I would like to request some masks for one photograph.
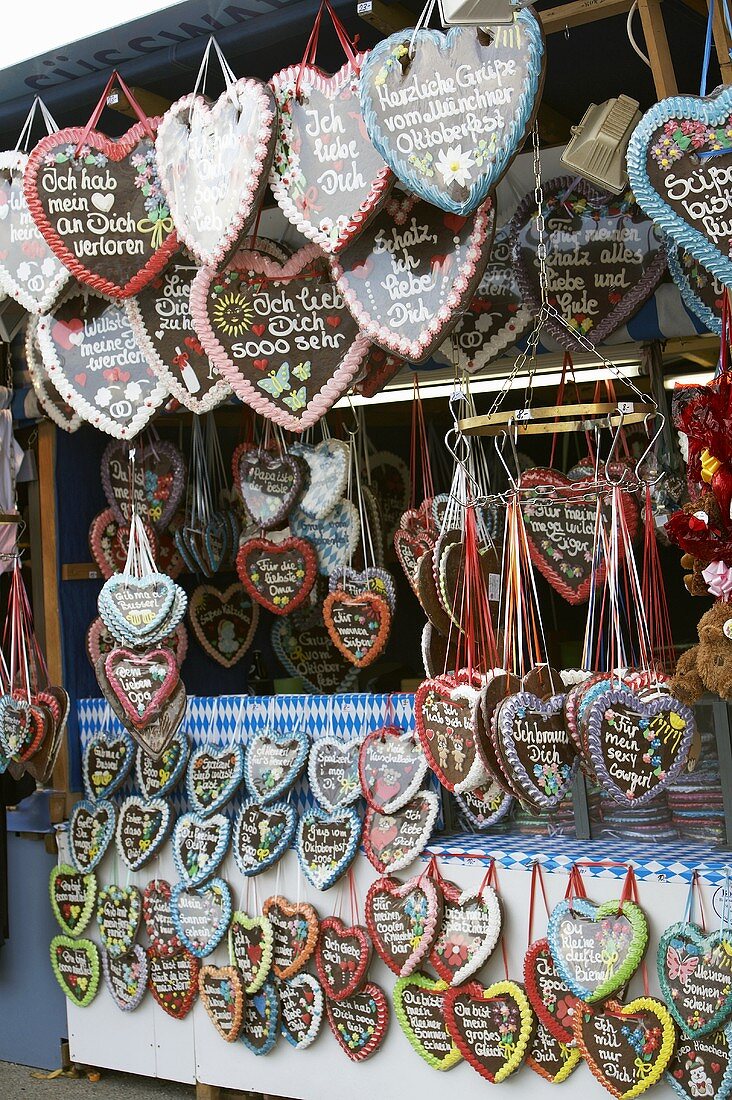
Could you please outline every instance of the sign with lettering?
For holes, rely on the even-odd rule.
[[[54,974],[62,990],[68,999],[78,1007],[85,1007],[89,1005],[97,993],[100,975],[99,950],[93,941],[86,939],[74,939],[65,935],[57,935],[50,942],[50,958]]]
[[[330,260],[336,284],[362,332],[387,351],[419,363],[429,357],[454,327],[478,285],[491,248],[495,214],[490,198],[470,217],[445,212],[412,196],[400,199],[391,198],[360,236]]]
[[[479,696],[479,689],[450,676],[443,676],[432,680],[426,680],[418,688],[415,697],[415,727],[424,753],[429,765],[440,781],[449,791],[460,793],[484,783],[489,777],[476,750],[476,740],[473,722],[473,711]]]
[[[273,75],[271,82],[279,109],[275,154],[270,174],[272,192],[285,217],[306,237],[327,252],[336,252],[358,233],[383,203],[393,183],[393,175],[364,133],[359,94],[359,71],[367,55],[355,54],[356,68],[349,61],[331,77],[310,64],[291,66]]]
[[[356,681],[357,671],[334,646],[323,619],[321,606],[310,607],[306,605],[287,617],[277,619],[272,628],[272,644],[277,657],[291,676],[299,677],[309,690],[326,694],[349,690]]]
[[[105,449],[101,461],[102,486],[109,505],[120,522],[129,524],[133,506],[142,520],[150,523],[159,531],[169,526],[180,504],[186,485],[186,465],[181,451],[171,442],[158,439],[152,439],[146,442],[135,442],[134,478],[130,458],[129,443],[112,440]]]
[[[506,817],[512,808],[514,800],[512,796],[504,791],[503,787],[493,778],[486,784],[456,796],[462,815],[471,826],[479,831],[486,830]]]
[[[726,286],[732,283],[732,262],[730,258],[732,198],[730,187],[732,176],[730,121],[732,117],[732,90],[723,84],[706,98],[689,96],[665,98],[645,114],[631,136],[627,154],[628,177],[639,204],[674,241],[689,252]]]
[[[587,717],[589,759],[599,781],[616,801],[636,806],[648,802],[679,775],[686,763],[696,728],[693,712],[669,694],[646,700],[626,687],[622,688],[605,692],[591,703]]]
[[[206,653],[225,668],[231,668],[244,656],[252,642],[259,620],[259,605],[252,601],[244,587],[237,582],[222,590],[210,584],[199,585],[191,595],[189,603],[189,617],[195,636]]]
[[[246,995],[251,995],[259,990],[269,976],[272,962],[273,938],[272,925],[265,915],[250,917],[242,911],[235,911],[232,915],[228,935],[228,943],[229,955],[232,966],[236,966],[242,975]]]
[[[153,141],[158,120],[150,118],[131,127],[124,136],[113,140],[97,130],[80,127],[65,128],[42,139],[31,153],[24,177],[25,196],[32,218],[54,252],[79,281],[116,300],[133,295],[164,268],[178,244],[172,217],[160,185]]]
[[[693,255],[682,248],[667,244],[667,255],[669,271],[681,294],[683,302],[710,331],[721,335],[722,327],[722,312],[725,287],[716,276],[712,275]]]
[[[163,798],[143,799],[135,795],[129,795],[120,807],[116,831],[116,843],[119,854],[130,870],[135,871],[150,861],[166,839],[170,825],[171,813],[170,804]]]
[[[190,292],[198,267],[185,261],[182,256],[173,261],[134,297],[126,300],[125,306],[132,329],[147,362],[166,389],[185,407],[198,414],[211,410],[231,395],[231,388],[210,362],[194,330],[189,307]]]
[[[444,1002],[447,1029],[463,1057],[483,1077],[492,1083],[500,1083],[522,1066],[534,1028],[533,1014],[524,990],[515,982],[503,980],[486,987],[475,981],[445,993]]]
[[[545,55],[543,33],[531,7],[517,11],[511,25],[490,27],[490,34],[478,27],[451,27],[446,34],[430,29],[402,30],[378,43],[366,58],[361,77],[361,98],[364,120],[371,140],[405,187],[430,203],[450,213],[465,215],[476,209],[494,189],[522,145],[537,110],[544,77]]]
[[[424,790],[415,795],[410,801],[391,813],[385,813],[368,808],[364,822],[363,844],[365,852],[369,860],[380,874],[390,874],[411,864],[421,853],[429,842],[439,810],[439,796],[433,790]]]
[[[312,589],[317,575],[317,559],[314,549],[305,538],[289,537],[277,542],[261,537],[248,539],[240,545],[236,561],[237,571],[245,590],[256,603],[277,615],[288,615],[303,603]]]
[[[593,575],[592,562],[596,523],[596,500],[587,498],[587,488],[552,469],[535,467],[521,474],[521,489],[552,486],[558,491],[551,494],[540,492],[522,501],[522,511],[530,555],[535,566],[558,593],[571,604],[583,603],[589,599]],[[630,493],[621,493],[621,502],[630,537],[634,538],[638,530],[639,514],[637,505]],[[599,563],[594,573],[596,588],[605,583],[605,561]],[[603,499],[603,514],[607,525],[610,518],[610,502]],[[625,552],[623,541],[619,540],[617,551],[621,560]]]
[[[556,970],[566,985],[575,996],[589,1003],[600,1002],[619,990],[628,982],[639,966],[648,944],[648,925],[642,909],[632,901],[613,900],[597,905],[586,899],[575,897],[556,904],[549,920],[547,937]]]
[[[148,984],[154,999],[167,1014],[176,1019],[184,1019],[194,1002],[198,992],[198,977],[200,961],[183,948],[171,955],[157,955],[152,946],[148,951]]]
[[[329,811],[354,802],[361,796],[358,768],[358,760],[361,743],[360,736],[344,741],[332,736],[315,739],[310,749],[308,761],[308,776],[311,790],[318,803]]]
[[[255,216],[266,182],[274,148],[277,107],[271,89],[260,80],[245,78],[231,83],[212,106],[201,95],[189,94],[174,102],[159,122],[155,142],[155,151],[161,186],[180,237],[200,264],[220,269]]]
[[[649,997],[639,997],[625,1004],[609,1001],[602,1010],[583,1005],[576,1013],[574,1019],[575,1041],[590,1070],[605,1089],[619,1100],[628,1096],[637,1097],[660,1080],[673,1055],[676,1039],[674,1024],[669,1012],[661,1002]]]
[[[513,260],[509,225],[496,231],[487,265],[472,299],[447,340],[435,351],[434,358],[451,366],[456,362],[460,370],[472,373],[485,367],[495,358],[513,345],[528,328],[532,320],[532,313],[525,304],[518,286]]]
[[[413,1048],[433,1069],[448,1070],[462,1059],[463,1055],[447,1029],[445,1006],[445,994],[449,987],[446,982],[418,973],[398,978],[394,986],[393,999],[395,1014],[400,1026]]]
[[[214,878],[204,885],[190,886],[183,882],[176,884],[171,891],[171,913],[176,932],[187,950],[198,958],[204,958],[212,952],[225,935],[231,915],[231,900],[229,887],[225,881],[219,878]]]
[[[347,927],[339,917],[331,916],[324,919],[321,923],[315,957],[316,968],[325,993],[330,1000],[338,1001],[350,996],[361,988],[367,973],[372,953],[371,942],[365,929],[357,925]]]
[[[329,814],[318,808],[313,808],[300,816],[296,837],[296,849],[300,865],[306,878],[316,889],[327,890],[344,874],[354,859],[360,838],[362,825],[360,816],[355,809],[345,806]]]
[[[41,317],[38,327],[38,341],[47,373],[64,400],[84,419],[100,430],[120,439],[133,439],[148,422],[167,395],[167,390],[147,364],[122,305],[108,300],[93,292],[68,296],[52,313]]]
[[[483,966],[498,943],[502,926],[501,909],[499,899],[494,889],[488,884],[482,885],[479,891],[461,889],[453,883],[445,880],[441,884],[443,899],[443,918],[441,927],[430,954],[430,960],[439,977],[453,986],[458,986]]]
[[[222,967],[208,965],[201,968],[199,975],[199,996],[213,1025],[225,1041],[232,1042],[237,1039],[241,1028],[243,1013],[244,991],[242,977],[238,969],[232,966]]]
[[[564,694],[556,695],[544,701],[527,690],[507,697],[499,706],[495,720],[499,741],[499,747],[505,768],[528,801],[545,809],[557,807],[568,794],[578,762],[576,749],[568,731],[564,710]]]
[[[428,956],[440,928],[443,906],[441,893],[431,878],[421,876],[402,883],[388,877],[375,880],[369,888],[365,902],[365,912],[368,929],[375,949],[385,964],[397,975],[411,974]]]
[[[54,253],[41,235],[28,208],[23,188],[23,177],[29,158],[23,151],[0,152],[0,290],[13,298],[34,316],[51,308],[70,277],[69,270]]]
[[[288,430],[300,433],[317,421],[353,382],[370,345],[331,280],[320,249],[313,245],[301,249],[283,264],[255,252],[239,251],[220,275],[205,267],[197,275],[191,291],[191,311],[196,332],[210,359],[244,403]]]
[[[567,325],[549,316],[545,327],[563,347],[577,348],[573,332],[596,346],[632,316],[654,292],[666,268],[666,251],[661,230],[646,216],[629,191],[615,197],[585,181],[562,176],[543,184],[548,298]],[[532,191],[518,208],[511,223],[515,257],[515,267],[520,293],[534,314],[540,312],[541,296],[536,200]]]
[[[83,874],[88,874],[96,868],[104,856],[115,831],[116,809],[115,804],[108,800],[93,802],[89,800],[83,800],[76,803],[71,811],[69,819],[69,847],[71,860],[76,870]]]
[[[658,958],[658,975],[662,994],[673,1017],[687,1035],[697,1036],[711,1034],[726,1020],[732,1010],[732,970],[729,963],[732,952],[732,941],[729,931],[721,929],[706,934],[691,922],[681,922],[670,926],[664,932],[659,943]]]
[[[367,982],[362,990],[336,1002],[330,998],[326,998],[326,1012],[330,1028],[341,1049],[353,1061],[360,1062],[372,1055],[379,1047],[385,1035],[389,1018],[389,1004],[386,995],[375,983]]]
[[[189,812],[179,816],[174,827],[172,841],[174,863],[181,879],[186,884],[195,885],[205,880],[215,873],[225,854],[229,844],[231,825],[229,818],[220,813],[205,819],[198,813]]]

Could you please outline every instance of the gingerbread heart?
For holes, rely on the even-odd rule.
[[[97,889],[96,877],[93,873],[83,874],[75,870],[73,866],[63,863],[52,869],[49,881],[49,893],[53,912],[64,934],[74,937],[82,935],[88,924],[94,911]]]
[[[170,904],[172,890],[168,882],[161,879],[153,879],[145,887],[142,898],[143,918],[150,943],[150,951],[158,956],[171,956],[181,951],[182,945],[174,926]]]
[[[309,517],[323,520],[336,506],[347,488],[350,449],[348,445],[339,439],[323,439],[319,444],[313,445],[296,441],[290,447],[290,453],[304,460],[307,465],[309,476],[307,485],[297,506]]]
[[[244,802],[238,811],[234,825],[232,843],[234,858],[241,873],[246,877],[258,875],[278,861],[290,847],[297,827],[297,812],[291,802],[276,802],[265,805],[253,799]]]
[[[325,1000],[321,986],[317,979],[308,973],[300,973],[279,985],[281,1020],[281,1033],[295,1049],[305,1049],[316,1039],[322,1024]]]
[[[410,801],[391,813],[376,811],[369,807],[364,821],[363,834],[364,849],[369,860],[380,874],[389,874],[409,866],[421,853],[429,842],[440,808],[439,796],[432,790],[424,790],[415,795]]]
[[[245,992],[249,997],[260,989],[270,974],[273,956],[273,928],[268,918],[263,915],[250,918],[246,913],[236,911],[232,914],[228,934],[228,946],[231,965],[237,967],[242,976]]]
[[[391,878],[378,879],[372,883],[366,895],[365,908],[366,922],[374,947],[384,963],[397,975],[410,975],[427,957],[439,932],[442,916],[442,897],[435,883],[429,878],[420,876],[402,884]]]
[[[71,127],[52,134],[41,140],[30,155],[24,178],[24,192],[33,220],[55,254],[78,280],[115,299],[133,296],[163,268],[178,245],[172,217],[160,184],[154,150],[155,134],[159,119],[149,118],[132,126],[121,138],[113,139],[90,127]],[[68,203],[59,203],[58,194],[75,197],[73,218],[68,216]]]
[[[135,795],[131,795],[121,804],[116,827],[116,843],[119,854],[130,870],[135,871],[150,861],[167,838],[171,820],[171,809],[169,803],[163,798],[143,799]]]
[[[203,267],[195,279],[191,293],[191,314],[199,338],[213,364],[245,403],[290,431],[301,432],[318,420],[356,378],[370,343],[362,332],[330,278],[318,246],[303,247],[283,264],[255,252],[240,251],[220,274]],[[309,334],[303,342],[301,332]]]
[[[415,1051],[435,1070],[449,1070],[462,1059],[463,1055],[446,1028],[446,999],[447,983],[429,977],[421,972],[398,978],[394,988],[393,997],[395,1014],[404,1033]]]
[[[575,1041],[591,1072],[606,1090],[621,1100],[632,1100],[660,1080],[672,1057],[676,1040],[676,1034],[672,1018],[661,1002],[649,997],[639,997],[625,1004],[609,1000],[601,1010],[588,1005],[580,1007],[574,1016],[574,1029]]]
[[[276,894],[266,899],[262,907],[263,915],[269,919],[273,933],[273,962],[272,967],[275,977],[281,980],[287,980],[303,969],[315,950],[318,936],[319,926],[318,916],[312,905],[303,902],[295,904]]]
[[[570,1076],[581,1060],[581,1053],[575,1048],[571,1048],[556,1038],[541,1021],[537,1021],[536,1028],[525,1057],[525,1064],[544,1079],[554,1083],[562,1083]]]
[[[124,729],[113,735],[105,731],[101,731],[93,736],[85,748],[82,761],[82,773],[85,790],[92,801],[107,798],[121,787],[130,773],[134,759],[135,749],[132,739]]]
[[[727,1018],[732,1010],[732,977],[728,963],[731,946],[729,935],[724,928],[705,934],[695,924],[685,921],[672,925],[664,931],[659,942],[657,958],[659,983],[663,997],[673,1018],[685,1034],[692,1036],[708,1035],[716,1030]]]
[[[334,645],[357,668],[367,667],[381,654],[388,641],[391,624],[391,615],[388,604],[384,598],[371,592],[364,592],[357,596],[351,596],[337,588],[326,596],[323,607],[324,620]]]
[[[162,797],[174,789],[186,769],[190,748],[188,735],[178,730],[160,758],[156,760],[138,747],[136,759],[136,775],[139,788],[144,798]]]
[[[194,886],[204,881],[215,873],[223,859],[229,844],[231,829],[231,824],[229,818],[220,813],[204,819],[199,813],[188,812],[178,817],[174,827],[172,841],[174,862],[180,878],[187,885]]]
[[[50,958],[54,974],[65,996],[78,1007],[87,1007],[96,995],[98,989],[100,974],[99,950],[93,941],[86,939],[76,939],[62,935],[57,935],[50,942]]]
[[[279,798],[291,788],[305,767],[309,750],[309,739],[305,730],[295,727],[288,730],[263,729],[256,732],[247,743],[245,753],[245,777],[247,786],[252,795],[264,803],[269,803]]]
[[[445,676],[423,682],[417,690],[415,697],[415,727],[427,761],[442,785],[452,792],[461,793],[485,782],[489,777],[477,752],[475,731],[473,721],[473,709],[479,694],[479,687]]]
[[[572,739],[568,731],[564,708],[564,694],[554,695],[545,702],[529,691],[522,691],[505,699],[497,708],[495,721],[501,752],[505,759],[507,773],[529,802],[546,809],[556,808],[568,795],[579,760]]]
[[[280,543],[261,537],[248,539],[240,545],[236,561],[237,571],[242,584],[253,601],[277,615],[288,615],[303,603],[312,589],[317,575],[317,559],[314,549],[306,539],[293,537],[284,538]]]
[[[179,672],[175,657],[171,650],[161,647],[139,654],[125,648],[116,648],[104,657],[104,668],[107,683],[101,683],[103,690],[108,685],[125,714],[128,723],[141,730],[168,708],[179,683]]]
[[[257,1055],[267,1055],[275,1045],[279,1031],[280,1021],[280,1000],[278,987],[271,981],[267,981],[258,992],[245,1000],[241,1040],[250,1051]]]
[[[377,812],[391,814],[411,800],[420,787],[428,766],[419,741],[412,731],[391,727],[382,727],[371,732],[363,740],[359,754],[359,774],[362,792],[369,806]]]
[[[129,528],[121,524],[115,516],[113,510],[109,508],[97,514],[90,525],[88,540],[91,554],[102,576],[106,579],[116,573],[121,573],[126,563],[129,540]],[[156,558],[156,539],[153,529],[146,523],[145,528],[154,558]]]
[[[460,987],[447,990],[444,995],[445,1020],[448,1032],[463,1057],[479,1074],[491,1083],[500,1083],[519,1069],[526,1055],[534,1028],[534,1017],[524,990],[515,982],[503,980],[486,987],[474,981]]]
[[[213,1025],[225,1041],[232,1042],[237,1039],[242,1025],[244,1001],[244,989],[241,975],[237,968],[232,966],[218,967],[211,964],[201,967],[198,978],[198,986],[200,999]]]
[[[214,878],[203,885],[189,887],[181,881],[172,888],[170,904],[172,920],[178,936],[187,950],[198,958],[204,958],[213,951],[225,935],[231,916],[231,897],[228,884],[220,878]]]
[[[71,434],[81,426],[82,419],[64,399],[51,381],[44,364],[37,336],[39,317],[30,315],[27,320],[25,346],[25,358],[36,398],[44,413],[61,429]]]
[[[326,1010],[329,1026],[340,1047],[352,1061],[360,1062],[372,1055],[379,1047],[386,1033],[389,1017],[388,999],[381,988],[374,983],[368,981],[362,990],[338,1001],[326,999]]]
[[[356,925],[347,927],[339,917],[331,916],[321,921],[315,956],[315,965],[326,996],[333,1001],[342,1000],[359,991],[363,984],[367,974],[372,952],[371,942],[365,929]]]
[[[109,885],[99,891],[97,905],[97,921],[102,945],[110,957],[117,958],[130,950],[134,943],[142,915],[142,896],[137,886],[120,887],[116,885]]]
[[[257,527],[266,530],[277,527],[286,518],[299,496],[303,485],[303,468],[298,460],[291,454],[273,454],[261,449],[254,450],[246,443],[236,449],[232,458],[234,483],[248,512]]]
[[[359,778],[358,763],[361,741],[360,736],[346,741],[339,740],[335,737],[323,737],[313,741],[308,758],[308,777],[311,791],[320,805],[330,812],[354,802],[361,796],[361,788]]]
[[[148,971],[147,957],[144,949],[138,944],[118,957],[110,955],[108,951],[102,951],[102,962],[104,978],[109,992],[119,1009],[125,1012],[132,1011],[139,1006],[147,989]]]
[[[290,676],[300,678],[307,689],[325,694],[349,691],[353,686],[357,676],[357,671],[334,646],[323,620],[321,606],[310,607],[306,605],[288,616],[279,618],[272,627],[272,646],[279,660]]]
[[[556,968],[548,940],[544,938],[536,941],[528,948],[524,961],[524,983],[525,989],[537,1018],[557,1041],[565,1046],[573,1042],[573,1016],[579,1005],[578,998],[572,994],[560,976]]]
[[[244,751],[241,745],[237,744],[218,750],[202,748],[195,751],[189,761],[186,780],[186,786],[189,804],[194,811],[205,817],[217,812],[231,800],[243,778],[244,764]]]
[[[710,1036],[689,1038],[683,1035],[679,1037],[675,1052],[664,1074],[666,1082],[671,1085],[680,1100],[697,1100],[696,1095],[701,1089],[718,1100],[727,1100],[732,1090],[732,1060],[729,1055],[732,1042],[732,1025],[728,1024]]]
[[[640,964],[648,943],[648,925],[643,912],[635,902],[613,900],[597,905],[584,898],[572,898],[558,903],[550,916],[547,936],[555,967],[565,984],[575,996],[589,1003],[602,1001],[624,986],[630,979]]]
[[[430,960],[439,977],[453,986],[458,986],[483,966],[493,951],[500,936],[502,924],[500,902],[493,888],[485,883],[478,892],[468,889],[462,890],[453,883],[443,880],[440,885],[443,898],[443,916],[441,928],[431,950]]]
[[[186,950],[180,950],[172,954],[156,955],[151,947],[147,952],[148,966],[148,985],[155,1000],[166,1013],[176,1019],[183,1019],[191,1009],[198,992],[198,976],[201,962]]]
[[[135,443],[135,457],[134,476],[131,468],[129,443],[112,440],[106,447],[101,460],[102,487],[109,505],[120,523],[129,524],[133,505],[140,518],[151,524],[160,532],[168,528],[182,499],[186,484],[186,464],[180,449],[169,441],[151,438],[147,443]]]
[[[327,890],[345,873],[355,857],[361,835],[361,819],[357,811],[346,805],[329,814],[316,807],[300,815],[296,836],[296,849],[301,868],[308,881],[318,890]]]
[[[76,870],[83,874],[88,874],[98,866],[104,856],[115,831],[116,807],[111,801],[103,800],[96,802],[83,800],[76,803],[69,816],[69,848],[71,860]]]
[[[231,668],[240,661],[251,645],[259,620],[259,603],[253,603],[242,584],[234,583],[222,590],[210,584],[199,585],[191,595],[188,609],[191,625],[199,643],[206,653],[224,668]]]

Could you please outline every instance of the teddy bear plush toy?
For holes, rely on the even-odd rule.
[[[678,661],[676,671],[671,683],[671,692],[682,702],[692,706],[707,690],[724,698],[732,698],[732,603],[719,599],[702,617],[698,625],[699,643],[684,653]]]

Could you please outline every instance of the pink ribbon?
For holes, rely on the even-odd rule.
[[[712,561],[702,572],[702,576],[707,584],[710,594],[719,599],[728,600],[732,592],[732,570],[727,565],[720,561]]]

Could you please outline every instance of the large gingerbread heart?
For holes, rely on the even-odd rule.
[[[676,246],[671,242],[667,242],[667,257],[669,271],[680,292],[684,305],[712,332],[721,335],[722,329],[722,312],[725,288],[718,278],[710,273],[692,254]]]
[[[62,990],[68,999],[78,1007],[85,1007],[91,1003],[97,993],[100,975],[100,965],[99,950],[93,941],[86,939],[76,939],[63,935],[57,935],[50,942],[50,958],[53,971]]]
[[[241,873],[246,877],[256,876],[277,862],[290,847],[297,825],[297,813],[293,804],[289,802],[274,802],[265,806],[254,798],[242,804],[235,819],[232,840],[234,858]]]
[[[675,1021],[687,1035],[699,1036],[711,1034],[726,1020],[732,1009],[732,973],[729,966],[732,945],[728,931],[721,929],[706,934],[691,922],[681,922],[672,925],[664,931],[659,942],[657,958],[659,982],[664,999]]]
[[[616,801],[626,804],[641,805],[652,799],[679,775],[686,763],[696,729],[693,712],[669,694],[661,694],[645,700],[640,693],[623,686],[615,690],[604,691],[591,703],[587,716],[589,760],[600,782]]]
[[[134,295],[162,269],[179,244],[171,215],[160,185],[154,149],[154,138],[159,119],[149,118],[132,126],[121,138],[113,139],[94,129],[71,127],[42,138],[30,156],[23,181],[27,204],[37,226],[56,255],[79,281],[116,300]]]
[[[354,859],[361,834],[361,817],[353,807],[343,806],[328,814],[316,806],[300,816],[296,837],[296,849],[301,868],[307,880],[318,890],[327,890],[344,874]]]
[[[424,790],[419,792],[409,801],[390,813],[375,810],[369,806],[364,821],[363,838],[364,850],[369,860],[380,874],[390,874],[408,866],[419,856],[429,842],[440,807],[439,797],[433,790]]]
[[[357,925],[346,927],[340,918],[331,915],[321,922],[315,957],[317,972],[327,997],[334,1001],[343,1000],[359,990],[365,980],[372,954],[371,943],[366,930]]]
[[[182,949],[182,945],[174,926],[170,905],[172,891],[169,883],[161,879],[153,879],[146,886],[142,896],[143,918],[147,934],[150,941],[150,951],[158,956],[167,956],[174,955]]]
[[[200,999],[212,1023],[223,1039],[228,1042],[234,1042],[238,1037],[242,1022],[244,1001],[244,988],[241,974],[235,966],[218,967],[213,965],[207,965],[201,968],[198,979]]]
[[[305,606],[288,616],[279,618],[274,624],[272,630],[272,644],[277,657],[290,675],[301,679],[309,690],[326,694],[351,690],[357,676],[357,671],[334,646],[323,620],[321,608]]]
[[[204,97],[193,93],[174,102],[159,123],[155,145],[161,187],[181,238],[200,264],[220,268],[256,214],[260,196],[265,186],[274,147],[277,107],[270,88],[258,80],[244,78],[230,84],[213,105],[209,105]]]
[[[363,794],[369,806],[377,812],[392,813],[410,800],[420,787],[428,766],[415,732],[392,727],[382,727],[371,732],[363,740],[359,753],[359,776]]]
[[[557,806],[567,797],[578,762],[576,750],[568,729],[563,707],[565,696],[559,693],[544,701],[530,691],[523,691],[506,698],[497,708],[495,721],[500,751],[505,759],[506,772],[528,801],[545,809],[551,809]]]
[[[446,991],[444,997],[445,1018],[448,1031],[463,1057],[480,1075],[492,1083],[501,1083],[520,1067],[525,1057],[534,1027],[533,1014],[524,990],[515,982],[503,980],[486,987],[475,981]]]
[[[439,977],[453,986],[460,985],[486,962],[498,942],[502,925],[500,902],[492,887],[486,884],[477,892],[470,889],[462,890],[451,882],[443,881],[441,887],[443,898],[443,916],[442,925],[431,951],[430,960]]]
[[[49,891],[52,909],[63,932],[67,935],[74,937],[82,935],[94,911],[97,891],[96,876],[92,873],[82,874],[69,864],[63,863],[53,868],[49,881]]]
[[[23,179],[29,156],[17,150],[0,153],[0,290],[11,297],[32,314],[42,313],[51,307],[70,277],[68,269],[53,252],[38,230],[29,211],[23,189]]]
[[[530,555],[535,566],[558,593],[571,604],[579,604],[589,600],[593,574],[593,551],[596,521],[596,500],[588,499],[586,487],[549,468],[534,467],[521,474],[521,489],[553,487],[558,493],[531,496],[522,503],[522,512]],[[634,538],[638,528],[639,517],[638,508],[631,494],[621,493],[622,506],[630,538]],[[603,586],[606,572],[605,561],[600,561],[594,571],[595,587]],[[621,560],[625,553],[623,541],[619,539],[618,554]],[[604,520],[609,521],[609,504],[603,503]]]
[[[478,285],[491,246],[495,214],[490,198],[469,217],[442,212],[429,203],[410,197],[400,200],[390,199],[361,235],[330,260],[335,281],[350,311],[364,334],[389,352],[419,363],[429,357],[456,324]]]
[[[245,993],[251,995],[259,990],[269,976],[273,958],[273,930],[269,919],[263,915],[252,917],[243,912],[236,911],[232,914],[228,934],[228,946],[231,965],[237,967],[243,977]]]
[[[631,136],[627,153],[628,177],[638,202],[658,226],[699,261],[725,285],[732,281],[730,202],[728,195],[728,164],[725,155],[732,147],[729,134],[732,111],[732,90],[723,84],[708,97],[674,96],[655,104],[643,117]]]
[[[626,322],[653,293],[666,269],[666,251],[661,231],[642,211],[629,191],[619,196],[611,195],[585,180],[562,177],[543,183],[543,212],[546,225],[548,300],[567,324],[549,315],[545,328],[560,344],[571,349],[577,347],[574,332],[595,346]],[[537,206],[533,190],[518,208],[511,222],[515,256],[515,268],[520,291],[534,314],[540,311],[542,298],[538,252]]]
[[[167,390],[147,364],[122,305],[118,302],[111,302],[92,289],[68,296],[48,314],[41,317],[38,327],[38,340],[45,369],[62,398],[84,419],[100,430],[120,439],[132,439],[148,422],[167,395]]]
[[[147,989],[148,965],[146,952],[140,945],[136,945],[128,951],[116,957],[112,956],[106,951],[102,951],[102,962],[104,978],[109,992],[119,1009],[125,1012],[133,1011],[141,1002]]]
[[[411,974],[427,957],[439,932],[442,914],[442,896],[432,879],[420,876],[402,884],[391,878],[376,879],[369,888],[365,903],[365,915],[374,948],[389,968],[398,975]]]
[[[280,1024],[282,1036],[296,1049],[306,1049],[314,1041],[318,1034],[323,1021],[325,999],[319,980],[308,973],[302,972],[279,986],[281,1019]]]
[[[372,592],[363,592],[353,597],[341,589],[336,589],[326,596],[323,607],[324,620],[333,643],[348,661],[358,668],[366,667],[379,657],[388,641],[391,624],[391,614],[386,599]]]
[[[640,964],[648,944],[648,923],[642,910],[635,902],[613,900],[597,905],[584,898],[571,898],[556,905],[549,920],[547,937],[555,967],[563,981],[575,996],[589,1003],[600,1002],[622,988],[631,978]]]
[[[673,1055],[676,1037],[673,1021],[667,1009],[657,1000],[646,996],[637,998],[625,1004],[609,1000],[601,1010],[588,1005],[579,1007],[574,1018],[574,1031],[575,1041],[590,1070],[604,1088],[619,1100],[632,1100],[660,1080]]]
[[[284,265],[255,252],[239,252],[220,275],[208,268],[200,269],[191,292],[191,311],[195,329],[211,360],[242,400],[263,415],[291,431],[301,432],[318,420],[355,379],[369,344],[329,277],[318,246],[310,246],[297,251]]]
[[[278,527],[288,514],[299,496],[303,483],[303,464],[291,454],[272,454],[260,449],[255,450],[245,443],[236,448],[232,457],[232,468],[235,486],[240,494],[247,511],[256,525],[264,530]]]
[[[422,682],[415,696],[415,727],[428,763],[440,781],[449,791],[459,793],[478,786],[487,780],[488,775],[476,750],[476,740],[473,722],[473,709],[479,694],[478,688],[446,676]]]
[[[578,1004],[578,999],[571,992],[558,973],[552,956],[548,940],[544,938],[536,941],[528,948],[524,961],[524,985],[533,1009],[538,1019],[558,1042],[565,1045],[573,1043],[573,1016]]]
[[[395,984],[393,996],[395,1014],[400,1025],[413,1048],[434,1070],[448,1070],[460,1061],[463,1055],[447,1029],[445,995],[448,988],[447,983],[431,978],[425,974],[419,973],[398,978]]]
[[[537,109],[543,81],[545,60],[544,42],[540,24],[530,7],[515,13],[512,26],[494,26],[489,35],[478,27],[453,26],[447,33],[426,29],[399,31],[377,44],[367,57],[361,73],[361,95],[364,120],[372,142],[408,190],[445,211],[464,216],[474,210],[494,189],[523,143]]]
[[[361,231],[383,203],[393,183],[392,173],[364,133],[359,100],[359,70],[367,55],[355,54],[335,75],[329,76],[310,64],[291,66],[275,74],[270,81],[279,109],[276,153],[270,174],[270,183],[275,199],[286,217],[303,235],[329,253],[336,252]]]
[[[113,650],[103,659],[106,682],[100,682],[103,692],[109,686],[129,723],[140,730],[156,718],[162,710],[169,706],[169,702],[179,683],[179,671],[173,652],[166,648],[152,649],[141,655],[128,649],[119,647]]]

